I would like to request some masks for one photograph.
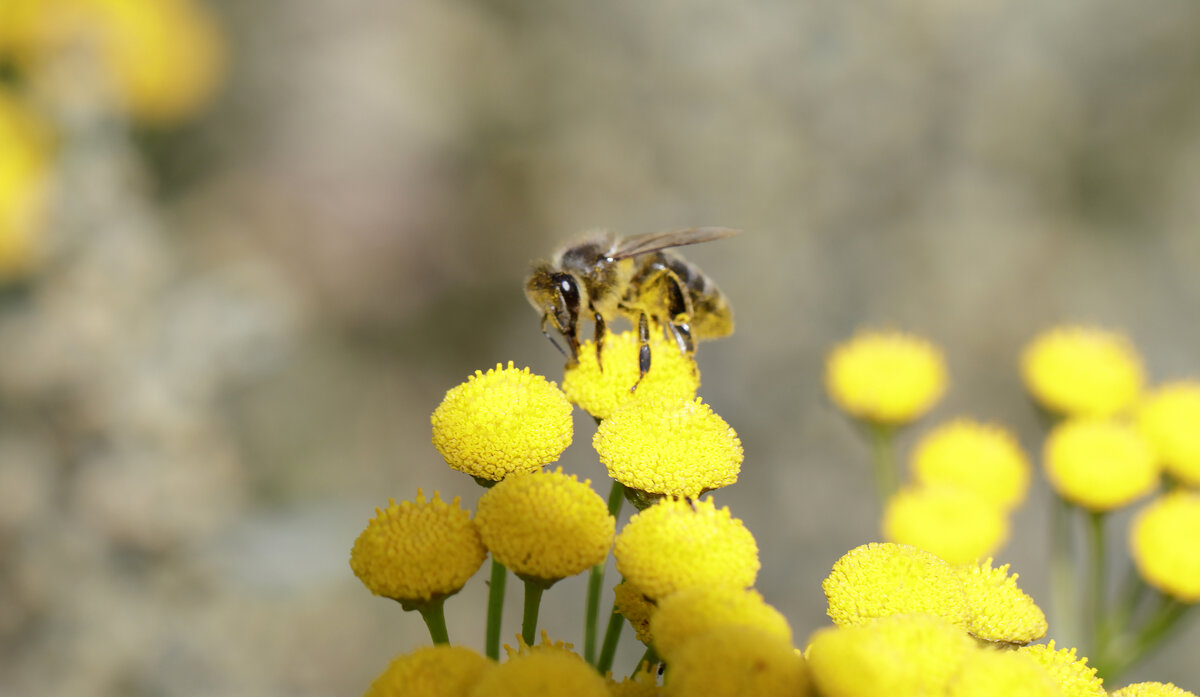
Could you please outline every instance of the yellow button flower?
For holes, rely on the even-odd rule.
[[[1035,337],[1024,349],[1021,356],[1021,372],[1027,389],[1040,405],[1051,412],[1065,416],[1110,416],[1130,409],[1140,395],[1144,381],[1144,373],[1141,360],[1131,342],[1121,334],[1091,327],[1075,326],[1061,326],[1045,331]]]
[[[477,506],[476,521],[484,543],[495,559],[521,577],[548,583],[577,574],[605,561],[613,541],[616,520],[609,514],[607,504],[590,486],[590,481],[579,482],[576,477],[563,474],[561,468],[553,472],[538,472],[511,476],[496,484],[481,497]]]
[[[1008,575],[1008,565],[992,569],[990,558],[978,564],[963,565],[956,568],[963,583],[969,609],[968,632],[978,639],[994,643],[1013,644],[1025,644],[1043,637],[1049,628],[1044,613],[1031,598],[1016,585],[1018,574]]]
[[[593,445],[612,478],[627,487],[649,493],[692,497],[736,482],[743,456],[742,445],[734,430],[698,398],[662,397],[643,396],[631,401],[600,423],[593,440]]]
[[[496,665],[472,649],[444,644],[420,648],[408,654],[401,655],[392,661],[384,672],[368,687],[364,697],[448,697],[465,696],[484,674]]]
[[[1200,493],[1179,490],[1155,500],[1139,512],[1131,527],[1130,534],[1131,555],[1142,578],[1151,586],[1185,603],[1200,603],[1200,497]]]
[[[744,587],[753,586],[760,566],[757,546],[753,537],[740,520],[732,517],[728,508],[717,509],[710,498],[693,502],[682,499],[664,499],[632,517],[617,537],[613,551],[618,571],[654,600],[687,587],[720,584]]]
[[[49,124],[7,90],[0,88],[0,282],[23,276],[37,264],[47,202],[51,168],[51,136]]]
[[[1200,427],[1200,381],[1189,380],[1169,383],[1155,390],[1144,399],[1137,411],[1137,425],[1153,446],[1161,461],[1165,470],[1181,481],[1192,486],[1200,486]]]
[[[650,630],[657,653],[668,662],[673,664],[676,653],[690,638],[733,625],[753,626],[777,637],[790,648],[792,641],[792,632],[786,618],[776,609],[766,603],[761,594],[754,590],[724,586],[702,586],[683,589],[660,599],[657,610],[650,619]]]
[[[653,636],[650,629],[650,620],[657,608],[644,593],[626,579],[614,587],[614,602],[615,610],[629,621],[635,630],[638,640],[647,645],[651,644]]]
[[[1193,693],[1178,687],[1172,683],[1148,682],[1143,682],[1129,685],[1111,693],[1109,697],[1198,697]]]
[[[427,501],[419,488],[415,502],[405,501],[398,505],[391,501],[386,509],[376,509],[376,515],[356,540],[351,552],[350,565],[355,574],[372,593],[400,601],[407,609],[434,599],[457,593],[484,562],[486,551],[468,512],[460,508],[457,496],[449,505],[441,499],[436,491],[431,501]]]
[[[804,658],[795,651],[790,642],[775,634],[757,627],[732,625],[713,630],[691,638],[674,651],[663,689],[664,697],[694,697],[698,695],[709,697],[806,697],[810,691],[810,681]]]
[[[1034,658],[1043,666],[1059,686],[1063,695],[1070,697],[1106,697],[1107,694],[1103,687],[1103,681],[1096,674],[1096,669],[1088,666],[1086,657],[1077,658],[1075,649],[1055,649],[1055,643],[1052,639],[1047,645],[1040,644],[1021,647],[1018,651]]]
[[[1046,438],[1044,460],[1047,477],[1053,487],[1064,499],[1093,511],[1107,511],[1127,505],[1153,491],[1159,483],[1159,467],[1148,443],[1132,426],[1111,419],[1079,418],[1065,421],[1057,425]]]
[[[468,693],[469,697],[529,697],[534,695],[582,697],[608,697],[607,682],[593,668],[578,655],[564,651],[539,651],[519,653],[495,668],[486,672]]]
[[[882,526],[883,536],[887,541],[916,547],[929,551],[952,565],[969,563],[994,553],[1007,540],[1009,529],[1007,517],[1000,509],[970,491],[946,485],[907,486],[889,498],[885,505]]]
[[[957,674],[953,679],[945,693],[946,697],[987,697],[1020,695],[1024,697],[1067,697],[1045,668],[1033,657],[1014,651],[1005,651],[977,648],[967,652]]]
[[[660,697],[661,693],[657,680],[657,671],[655,667],[648,670],[640,669],[631,676],[618,683],[609,676],[609,697]]]
[[[652,355],[651,368],[639,384],[639,341],[634,330],[608,335],[603,344],[602,366],[597,364],[594,340],[588,340],[580,347],[578,364],[566,366],[563,379],[563,390],[571,402],[578,405],[597,419],[606,419],[625,403],[634,397],[674,397],[690,399],[694,397],[700,383],[700,374],[694,358],[681,352],[675,342],[666,340],[661,332],[652,332],[649,343]],[[636,391],[630,391],[636,383]]]
[[[1027,493],[1031,477],[1031,465],[1013,434],[1004,428],[967,419],[958,419],[941,425],[924,435],[915,446],[912,461],[912,469],[915,481],[926,484],[940,483],[955,486],[969,491],[987,500],[1005,512],[1011,510],[1023,501]]]
[[[928,552],[911,546],[889,543],[868,543],[852,550],[837,561],[822,586],[828,601],[828,614],[836,625],[849,626],[865,623],[877,618],[900,614],[931,614],[942,618],[960,627],[966,627],[969,615],[965,592],[957,572],[943,560]]]
[[[946,390],[947,378],[943,355],[939,349],[925,339],[901,332],[860,332],[850,340],[835,347],[828,358],[825,377],[827,390],[834,402],[842,409],[855,418],[882,425],[897,425],[914,421],[929,411]]]
[[[481,479],[497,481],[514,472],[530,472],[556,460],[570,443],[573,435],[572,406],[554,383],[525,369],[517,370],[511,360],[505,369],[499,365],[485,373],[478,371],[465,382],[451,389],[432,415],[433,443],[450,467]]]

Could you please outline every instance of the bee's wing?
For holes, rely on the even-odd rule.
[[[742,230],[720,227],[698,227],[692,228],[651,233],[625,238],[618,241],[609,256],[614,259],[627,258],[667,248],[696,244],[728,237],[740,233]]]

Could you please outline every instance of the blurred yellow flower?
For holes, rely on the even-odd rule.
[[[882,531],[886,541],[917,547],[929,551],[952,565],[969,563],[994,553],[1007,539],[1009,531],[1008,519],[1001,509],[970,491],[946,485],[909,486],[900,490],[886,501],[883,514]]]
[[[1021,647],[1018,651],[1035,659],[1046,669],[1066,697],[1106,697],[1102,679],[1096,675],[1096,669],[1088,666],[1086,657],[1077,658],[1075,649],[1055,649],[1055,643],[1052,639],[1048,644],[1038,644]]]
[[[465,696],[487,671],[495,667],[494,663],[470,648],[443,644],[423,647],[394,659],[383,673],[369,686],[363,697],[444,697]]]
[[[608,335],[603,344],[602,365],[598,365],[594,340],[588,340],[580,347],[578,363],[565,367],[562,387],[569,400],[578,405],[597,419],[606,419],[625,403],[634,398],[674,397],[690,399],[694,397],[700,383],[700,374],[694,358],[681,352],[675,342],[666,340],[661,332],[651,332],[650,343],[652,354],[651,369],[639,383],[639,341],[634,330]],[[636,391],[630,391],[636,383]]]
[[[915,481],[926,484],[937,483],[951,485],[967,490],[987,500],[1004,511],[1012,510],[1023,501],[1027,493],[1031,477],[1031,466],[1014,435],[1005,428],[962,418],[942,424],[923,436],[915,446],[912,458],[912,469]]]
[[[1044,464],[1049,482],[1064,499],[1093,511],[1107,511],[1127,505],[1153,491],[1159,483],[1159,466],[1146,439],[1131,426],[1123,422],[1104,418],[1075,418],[1061,422],[1048,434],[1044,447]]]
[[[1200,381],[1187,380],[1168,383],[1156,389],[1144,398],[1137,411],[1137,426],[1150,442],[1168,473],[1190,486],[1200,486],[1200,405]]]
[[[1200,603],[1200,492],[1179,490],[1155,500],[1138,513],[1131,527],[1130,534],[1131,555],[1141,577],[1151,586],[1185,603]]]
[[[599,424],[593,439],[593,445],[611,477],[627,487],[649,493],[692,497],[736,482],[743,456],[743,449],[735,431],[700,398],[662,397],[643,396],[627,403]]]
[[[657,682],[657,667],[652,667],[648,669],[638,669],[634,674],[618,683],[610,676],[608,680],[610,697],[658,697],[662,694]]]
[[[457,593],[484,562],[486,551],[469,513],[461,508],[457,497],[449,504],[441,500],[437,492],[430,502],[419,488],[415,502],[405,501],[398,505],[391,501],[386,509],[376,509],[377,514],[355,541],[351,552],[350,565],[355,574],[372,593],[400,601],[407,609],[431,600]]]
[[[573,434],[572,406],[554,383],[525,369],[519,371],[510,360],[507,367],[496,366],[485,374],[477,370],[467,381],[449,390],[431,417],[433,443],[450,467],[481,479],[497,481],[514,472],[532,472],[556,460],[571,442]]]
[[[810,681],[804,658],[794,650],[790,642],[772,632],[753,626],[729,625],[690,638],[674,650],[663,688],[664,697],[742,697],[750,695],[757,697],[806,697],[810,692]]]
[[[608,697],[607,682],[589,664],[576,654],[564,650],[519,652],[504,663],[486,672],[468,693],[469,697],[529,697],[533,695],[584,697]]]
[[[946,388],[947,378],[942,352],[926,339],[900,332],[868,332],[864,331],[834,348],[827,360],[825,381],[828,393],[839,407],[855,418],[880,425],[898,425],[913,421],[924,415],[942,396]]]
[[[968,632],[978,639],[994,643],[1013,644],[1025,644],[1043,637],[1049,628],[1044,613],[1029,596],[1016,585],[1018,574],[1008,575],[1008,564],[994,569],[989,558],[980,563],[956,567],[963,584],[969,610]]]
[[[1037,402],[1049,411],[1062,416],[1110,416],[1130,409],[1141,394],[1144,378],[1141,359],[1130,341],[1121,334],[1091,327],[1077,326],[1062,326],[1045,331],[1035,337],[1024,349],[1021,356],[1021,371],[1026,387]]]
[[[946,697],[991,697],[995,696],[1048,697],[1066,697],[1047,670],[1033,657],[1014,651],[1001,651],[979,648],[967,652],[957,674],[945,692]]]
[[[751,589],[715,585],[682,589],[659,600],[658,608],[650,620],[650,631],[657,653],[669,663],[673,663],[676,653],[690,638],[733,625],[752,626],[778,637],[790,647],[792,643],[792,632],[787,620],[778,610],[766,603],[761,594]]]
[[[1198,697],[1194,694],[1171,683],[1149,682],[1143,682],[1130,685],[1110,693],[1110,697]]]
[[[52,154],[50,126],[14,94],[0,87],[0,282],[25,275],[37,264],[51,178]]]
[[[640,589],[626,579],[614,587],[614,604],[615,610],[628,620],[635,630],[637,639],[648,646],[652,641],[652,635],[650,629],[650,621],[657,608],[645,595]]]
[[[911,546],[889,543],[868,543],[851,550],[837,561],[822,586],[828,601],[828,614],[837,626],[850,626],[869,622],[877,618],[901,614],[929,614],[942,618],[961,628],[967,626],[969,615],[964,589],[956,571],[943,560],[928,552]]]

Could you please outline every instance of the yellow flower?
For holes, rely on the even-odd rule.
[[[659,697],[661,690],[657,683],[657,672],[655,667],[648,669],[639,669],[631,676],[618,683],[609,676],[609,697]]]
[[[1157,452],[1165,470],[1178,479],[1192,486],[1200,486],[1200,427],[1200,381],[1190,380],[1168,383],[1155,390],[1144,399],[1137,412],[1137,425]]]
[[[824,697],[878,697],[882,695],[943,695],[967,654],[975,648],[969,636],[959,628],[939,617],[925,614],[888,616],[852,627],[832,627],[819,630],[812,637],[807,653],[808,663],[816,693]]]
[[[994,643],[1015,644],[1025,644],[1043,637],[1049,628],[1043,612],[1030,597],[1016,585],[1017,574],[1008,575],[1008,565],[992,569],[990,558],[978,564],[973,564],[956,567],[966,592],[969,611],[968,632],[978,639]]]
[[[1198,697],[1193,693],[1178,687],[1172,683],[1148,682],[1143,682],[1129,685],[1111,693],[1109,697]]]
[[[884,538],[888,541],[913,546],[929,551],[951,564],[962,564],[972,562],[995,552],[1007,539],[1009,530],[1008,520],[1002,511],[970,491],[946,485],[907,486],[891,496],[885,504],[882,527]]]
[[[654,600],[687,587],[718,584],[746,587],[753,585],[760,567],[757,546],[753,537],[740,520],[732,517],[728,508],[717,509],[710,498],[693,502],[671,498],[664,499],[632,517],[617,537],[613,551],[618,571]]]
[[[574,644],[559,640],[551,640],[547,631],[543,629],[541,633],[541,642],[531,646],[525,642],[524,637],[520,634],[516,635],[518,644],[515,648],[508,644],[503,645],[506,657],[511,658],[526,653],[540,651],[557,651],[574,655]]]
[[[826,387],[831,397],[839,407],[855,418],[882,425],[897,425],[914,421],[926,413],[941,397],[946,389],[947,377],[942,354],[936,346],[922,338],[901,332],[860,332],[850,340],[835,347],[828,358],[826,369]]]
[[[590,480],[580,483],[574,475],[564,475],[560,468],[553,472],[539,472],[510,476],[489,489],[478,501],[476,521],[484,543],[495,559],[521,577],[547,583],[577,574],[605,560],[612,545],[615,523],[604,500],[591,489]]]
[[[1018,651],[1034,658],[1044,667],[1059,686],[1065,697],[1106,697],[1102,679],[1097,677],[1095,668],[1087,666],[1087,658],[1083,657],[1077,659],[1075,649],[1055,649],[1055,643],[1052,639],[1047,645],[1032,645],[1021,647]]]
[[[14,95],[0,87],[0,282],[26,274],[37,263],[46,209],[51,170],[51,139],[49,126]]]
[[[828,601],[828,614],[836,625],[849,626],[865,623],[877,618],[900,614],[930,614],[943,618],[960,627],[966,627],[969,615],[965,592],[957,572],[943,560],[928,552],[910,546],[891,543],[868,543],[852,550],[835,562],[831,573],[823,582],[822,586]]]
[[[625,617],[634,628],[638,640],[647,645],[651,644],[653,636],[650,629],[650,621],[652,616],[656,611],[656,607],[645,595],[640,589],[626,579],[614,587],[614,601],[615,611]]]
[[[673,663],[676,653],[690,638],[733,625],[752,626],[778,637],[790,647],[792,642],[792,633],[786,618],[775,608],[767,604],[757,591],[718,585],[686,588],[660,599],[657,610],[650,619],[650,632],[653,637],[655,649],[669,663]]]
[[[698,398],[662,397],[643,396],[628,402],[600,424],[593,439],[593,445],[611,477],[627,487],[649,493],[692,497],[736,482],[743,457],[742,445],[733,429]]]
[[[355,541],[351,554],[350,564],[355,574],[372,593],[400,601],[407,608],[458,592],[483,563],[486,551],[468,512],[460,508],[458,497],[447,505],[436,492],[432,501],[427,501],[419,488],[415,502],[405,501],[398,505],[391,501],[386,509],[376,509],[377,514]]]
[[[804,697],[810,693],[810,680],[804,659],[793,648],[790,642],[771,632],[752,626],[730,625],[691,638],[675,650],[664,683],[663,693],[665,697],[693,697],[700,694],[709,697],[740,697],[751,695],[758,697]]]
[[[1152,492],[1159,483],[1159,468],[1149,444],[1134,428],[1122,422],[1098,418],[1078,418],[1065,421],[1057,425],[1046,438],[1044,459],[1047,476],[1052,486],[1064,499],[1093,511],[1107,511],[1124,506]]]
[[[469,693],[469,697],[527,697],[534,695],[549,697],[608,697],[607,682],[589,664],[576,654],[563,651],[532,651],[524,653],[519,653],[495,668],[486,672]]]
[[[981,647],[967,652],[957,674],[945,693],[946,697],[991,697],[999,695],[1029,697],[1065,697],[1058,685],[1044,667],[1035,659],[1025,654],[1014,651],[990,650]]]
[[[525,369],[517,370],[511,360],[505,369],[499,365],[485,374],[478,371],[465,382],[451,389],[432,415],[433,443],[450,467],[481,479],[497,481],[512,473],[534,471],[556,460],[570,443],[573,435],[572,406],[554,383]]]
[[[464,697],[486,672],[495,667],[493,662],[471,649],[464,647],[444,644],[424,647],[398,657],[392,661],[384,672],[367,689],[364,697]]]
[[[1200,537],[1200,493],[1179,490],[1155,500],[1139,512],[1131,527],[1130,534],[1131,555],[1142,578],[1151,586],[1185,603],[1200,603]]]
[[[634,330],[608,335],[603,344],[602,366],[598,366],[594,341],[588,340],[580,347],[578,364],[566,366],[563,378],[563,390],[571,402],[578,405],[597,419],[606,419],[631,398],[660,397],[693,398],[700,384],[700,374],[694,358],[681,352],[675,342],[666,340],[661,332],[652,332],[649,343],[652,354],[651,369],[639,383],[639,341]],[[636,383],[636,391],[630,391]]]
[[[917,482],[928,484],[938,483],[952,485],[972,492],[1005,511],[1013,509],[1023,501],[1027,493],[1031,477],[1029,461],[1014,436],[1002,427],[980,423],[969,419],[958,419],[939,426],[922,437],[916,445],[912,459],[912,471]]]
[[[1024,349],[1021,358],[1021,371],[1027,389],[1040,405],[1053,413],[1065,416],[1109,416],[1128,410],[1139,397],[1144,381],[1143,368],[1136,350],[1124,335],[1092,327],[1062,326],[1045,331],[1035,337]]]

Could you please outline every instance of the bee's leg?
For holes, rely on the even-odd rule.
[[[639,378],[631,388],[631,392],[635,391],[642,380],[651,368],[651,354],[649,342],[649,323],[647,315],[644,311],[639,314],[638,328],[639,350]]]
[[[554,338],[546,328],[546,325],[551,316],[547,315],[543,315],[541,322],[541,330],[544,335],[558,351],[571,361],[575,360]]]
[[[597,366],[598,370],[603,373],[602,360],[602,347],[607,332],[605,320],[600,312],[594,310],[594,338]]]

